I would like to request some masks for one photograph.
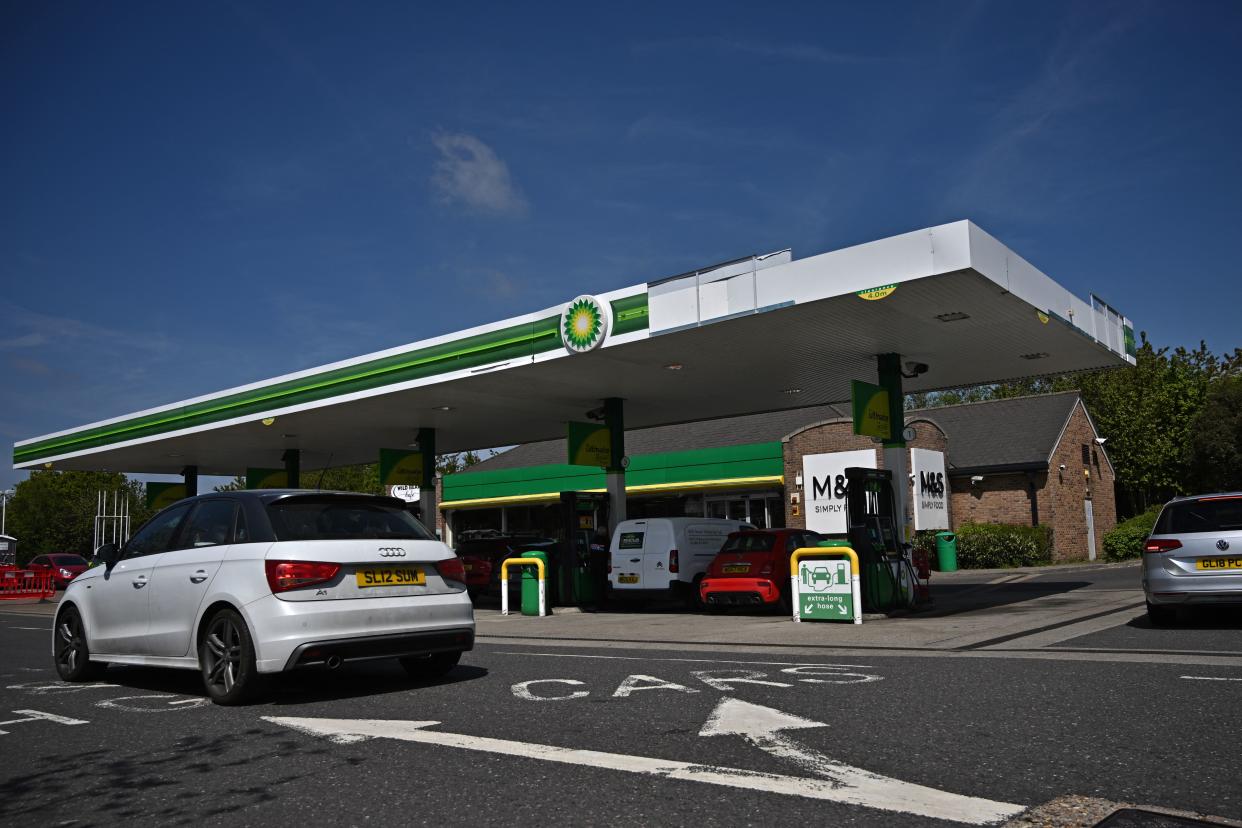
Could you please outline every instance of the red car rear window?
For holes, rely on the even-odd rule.
[[[776,540],[776,536],[772,534],[760,533],[747,533],[743,534],[731,534],[720,551],[725,552],[768,552],[773,550]]]

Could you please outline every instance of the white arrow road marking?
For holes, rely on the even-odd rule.
[[[823,723],[731,698],[723,698],[700,731],[700,736],[737,735],[777,757],[790,761],[809,772],[827,779],[840,790],[842,800],[879,808],[962,822],[985,824],[1007,818],[1025,809],[1021,806],[946,792],[880,775],[836,761],[781,735],[778,731],[828,726]]]
[[[276,717],[261,717],[266,721],[285,726],[313,735],[325,736],[338,743],[357,742],[372,738],[384,738],[610,770],[652,775],[670,779],[689,781],[838,802],[906,813],[913,813],[973,824],[992,824],[1025,810],[1022,806],[954,795],[886,779],[898,788],[892,791],[862,790],[844,785],[841,781],[786,776],[740,769],[523,742],[426,730],[440,722]],[[901,798],[910,790],[923,794],[911,802]]]

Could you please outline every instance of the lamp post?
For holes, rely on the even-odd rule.
[[[7,520],[7,502],[14,494],[16,490],[10,489],[5,489],[0,492],[0,534],[4,534]]]

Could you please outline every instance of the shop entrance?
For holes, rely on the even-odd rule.
[[[722,495],[710,495],[705,498],[705,517],[747,521],[758,528],[783,527],[785,523],[783,500],[779,493],[762,492]]]

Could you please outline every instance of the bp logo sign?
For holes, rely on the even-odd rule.
[[[592,296],[584,295],[573,299],[561,313],[559,329],[563,345],[570,351],[576,353],[586,352],[599,346],[607,336],[611,327],[611,319],[608,306]]]

